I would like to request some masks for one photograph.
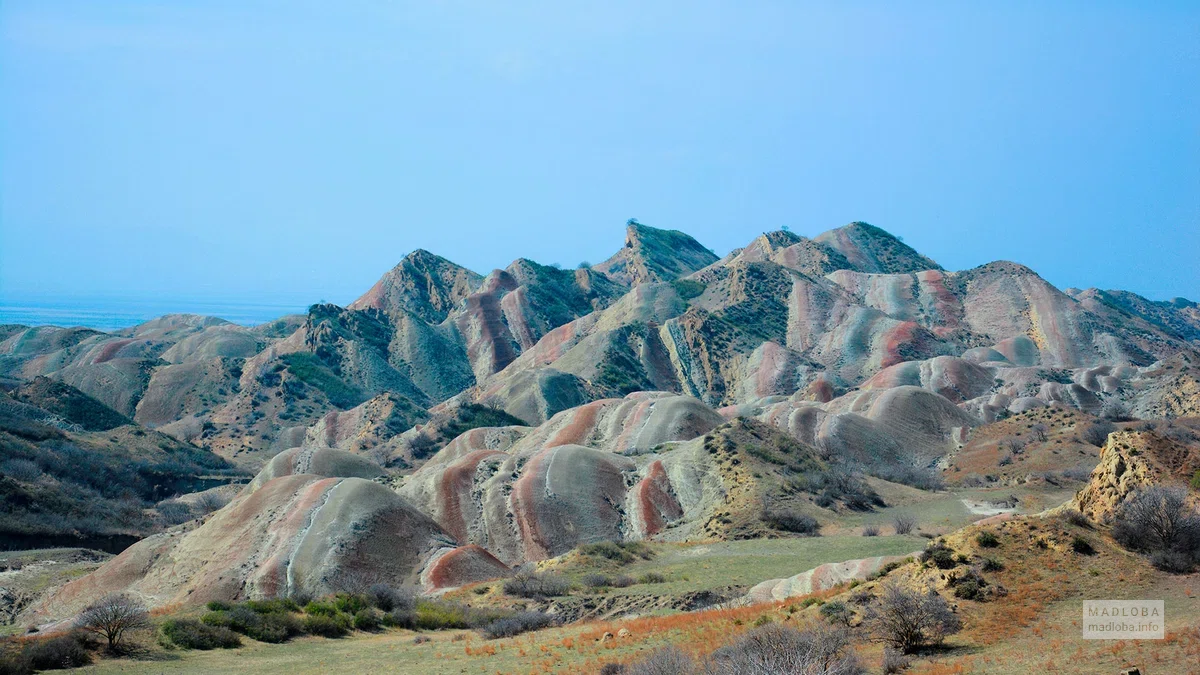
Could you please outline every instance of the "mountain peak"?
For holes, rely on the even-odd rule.
[[[864,222],[857,221],[824,233],[816,237],[815,241],[826,244],[841,253],[858,271],[873,273],[908,273],[931,269],[942,270],[941,266],[905,244],[897,237],[882,229]]]
[[[655,281],[670,281],[692,273],[716,261],[718,257],[690,236],[680,231],[655,228],[633,221],[627,224],[624,247],[607,261],[596,266],[595,269],[618,281],[631,285]]]
[[[365,294],[350,305],[350,309],[376,308],[392,314],[407,311],[431,323],[439,323],[447,317],[449,311],[481,284],[484,277],[424,249],[416,249],[405,256],[393,269],[388,272]]]

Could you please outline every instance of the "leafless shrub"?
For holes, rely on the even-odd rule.
[[[215,491],[205,491],[198,495],[196,501],[196,508],[200,510],[203,514],[214,512],[229,504],[230,498],[219,492]]]
[[[695,675],[697,671],[696,663],[691,657],[674,645],[657,650],[645,658],[626,667],[622,672],[626,675]]]
[[[1109,434],[1116,430],[1116,426],[1106,420],[1098,420],[1085,427],[1080,435],[1081,440],[1096,447],[1103,447],[1107,440]]]
[[[76,620],[76,626],[81,630],[95,634],[106,640],[109,653],[119,653],[125,650],[127,634],[131,631],[151,627],[148,610],[139,600],[125,594],[110,594],[85,609]]]
[[[788,509],[776,506],[765,508],[762,515],[762,520],[770,526],[778,530],[811,536],[819,536],[820,524],[816,519],[793,509]]]
[[[759,674],[804,675],[858,675],[866,672],[852,648],[849,631],[845,628],[821,625],[803,631],[776,624],[769,624],[749,631],[734,642],[713,652],[705,661],[702,672],[706,675],[755,675]]]
[[[890,647],[885,647],[883,654],[882,671],[885,675],[893,675],[908,669],[911,664],[911,659],[900,652]]]
[[[863,537],[877,537],[880,533],[880,529],[878,525],[873,523],[868,523],[863,526],[862,533]]]
[[[1115,525],[1112,532],[1114,538],[1126,548],[1148,554],[1155,565],[1166,571],[1178,573],[1190,572],[1200,561],[1200,515],[1189,505],[1186,491],[1182,488],[1153,486],[1139,491],[1119,508],[1115,516]]]
[[[914,516],[907,514],[897,514],[893,519],[893,527],[897,535],[906,535],[912,533],[916,527],[917,522]]]
[[[412,589],[406,588],[399,589],[384,583],[377,583],[370,586],[366,594],[372,605],[385,612],[390,612],[397,609],[411,609],[415,606],[416,594]]]
[[[1003,449],[1007,450],[1009,454],[1014,456],[1022,454],[1026,447],[1026,441],[1018,437],[1010,437],[1003,440],[1000,444]]]
[[[927,646],[940,645],[947,636],[961,631],[961,621],[941,596],[931,589],[925,592],[904,589],[896,585],[888,584],[883,587],[881,595],[866,610],[863,622],[874,638],[908,654]]]
[[[1100,416],[1107,420],[1115,422],[1122,422],[1134,419],[1131,415],[1130,411],[1127,405],[1118,399],[1114,398],[1109,398],[1102,406]]]
[[[42,476],[43,472],[39,465],[35,462],[25,459],[10,459],[0,464],[0,473],[22,482],[31,482],[35,481]]]
[[[1092,522],[1082,513],[1072,508],[1068,508],[1062,513],[1063,520],[1072,525],[1088,529],[1092,529]]]
[[[503,588],[505,593],[512,596],[527,598],[541,598],[565,595],[570,591],[570,582],[558,575],[547,573],[540,573],[523,570],[518,572],[504,583]]]
[[[1048,432],[1049,430],[1047,425],[1043,423],[1037,423],[1030,428],[1030,432],[1034,439],[1040,442],[1046,442],[1048,438]]]
[[[176,499],[160,501],[156,506],[156,510],[164,523],[170,526],[186,522],[193,519],[194,515],[191,507],[186,503]]]

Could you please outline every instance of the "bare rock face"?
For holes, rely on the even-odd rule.
[[[1189,447],[1151,432],[1129,431],[1118,431],[1110,434],[1102,451],[1099,463],[1093,471],[1087,485],[1075,495],[1072,504],[1078,511],[1098,522],[1108,522],[1118,507],[1137,490],[1157,484],[1182,482],[1200,467],[1200,449]]]

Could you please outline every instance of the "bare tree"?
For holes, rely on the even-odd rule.
[[[124,594],[110,594],[85,609],[76,620],[76,626],[80,629],[97,635],[106,639],[108,651],[118,653],[124,649],[126,635],[129,631],[147,628],[151,625],[148,612],[144,604],[132,597]]]
[[[883,587],[881,596],[866,609],[863,623],[870,631],[874,639],[885,643],[905,653],[911,653],[925,646],[941,644],[947,636],[959,632],[962,626],[960,619],[951,609],[946,601],[931,588],[926,592],[904,589],[889,583]]]

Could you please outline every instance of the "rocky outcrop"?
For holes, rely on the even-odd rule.
[[[1190,477],[1194,471],[1200,470],[1200,449],[1184,445],[1151,432],[1135,431],[1118,431],[1110,434],[1102,450],[1099,463],[1093,471],[1087,485],[1077,493],[1072,502],[1073,507],[1094,521],[1107,522],[1122,503],[1138,490],[1155,484],[1181,482]]]

